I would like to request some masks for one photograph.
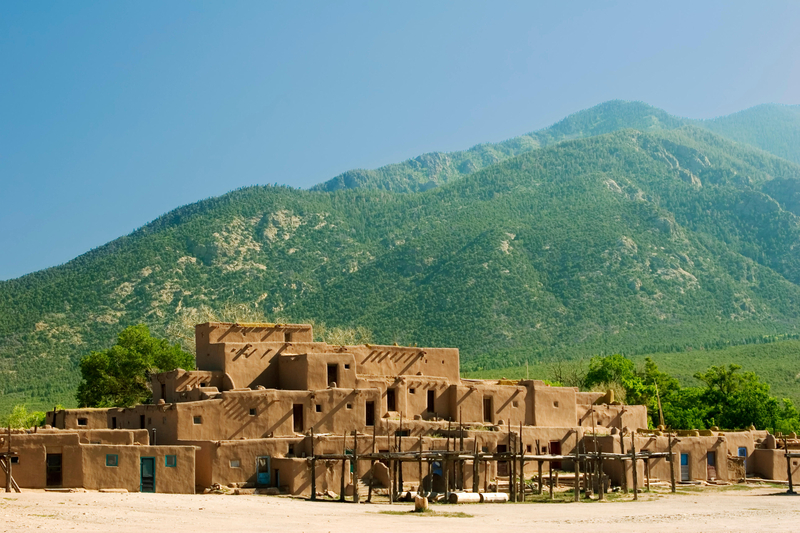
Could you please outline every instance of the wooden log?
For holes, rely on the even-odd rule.
[[[477,439],[475,439],[474,444],[473,472],[472,489],[473,493],[478,493],[480,485],[479,483],[480,461],[479,455],[477,447]]]
[[[636,450],[635,439],[635,431],[632,431],[631,436],[631,450],[632,464],[633,472],[632,470],[633,488],[633,499],[638,501],[638,475]]]
[[[524,473],[525,451],[525,447],[523,437],[523,425],[520,421],[519,434],[519,482],[518,501],[523,502],[525,501],[525,480]]]
[[[370,475],[368,491],[368,495],[367,502],[371,502],[374,480],[374,473],[375,459],[371,459],[370,464]],[[373,427],[372,446],[371,450],[373,457],[376,451],[376,425],[373,419]]]
[[[11,444],[11,427],[9,422],[7,430],[7,444],[6,467],[6,494],[11,492],[12,483],[13,475],[12,477]]]
[[[788,448],[786,438],[784,438],[784,447],[787,464],[787,475],[789,488],[788,489],[787,494],[795,494],[793,485],[793,481],[791,463],[791,459]],[[10,439],[10,433],[9,436]]]
[[[422,465],[423,445],[423,439],[421,435],[420,435],[418,443],[419,450],[418,463],[418,491],[421,495],[424,489],[423,486],[423,469]]]
[[[646,488],[647,492],[650,492],[650,481],[651,477],[650,466],[650,459],[646,457],[645,461],[646,477]]]
[[[353,503],[359,503],[359,474],[358,451],[358,443],[357,439],[358,435],[358,430],[354,430],[354,438],[353,461],[352,463],[353,467]]]
[[[537,460],[538,468],[538,488],[537,492],[540,496],[541,495],[543,490],[543,471],[542,473],[543,467],[542,462],[540,459],[538,462]]]
[[[339,500],[344,503],[345,499],[345,488],[346,466],[347,460],[343,458],[342,460],[341,479],[340,487],[341,487],[340,495]],[[345,456],[346,454],[346,431],[343,435],[343,440],[342,455]]]
[[[574,501],[579,503],[580,497],[580,465],[579,446],[579,442],[576,435],[576,442],[574,450],[574,492]]]
[[[625,494],[628,492],[627,473],[628,465],[624,458],[620,458],[620,462],[622,474],[622,490]],[[625,453],[625,449],[624,434],[620,430],[620,451],[623,456]]]
[[[673,451],[673,443],[671,431],[668,434],[669,459],[670,463],[670,472],[671,492],[674,493],[676,492],[675,465],[675,457]]]
[[[316,463],[314,445],[314,431],[312,426],[311,431],[311,501],[316,500]]]
[[[554,482],[553,476],[552,463],[551,461],[548,461],[549,481],[549,490],[550,500],[554,500],[554,486],[553,482]]]

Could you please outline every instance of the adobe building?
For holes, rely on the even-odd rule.
[[[13,475],[21,487],[66,486],[190,493],[216,484],[272,488],[291,495],[310,496],[327,491],[357,493],[366,486],[442,490],[453,488],[487,491],[520,476],[520,467],[502,454],[519,453],[524,478],[540,476],[543,462],[546,471],[573,471],[573,455],[598,450],[611,454],[624,453],[625,439],[635,438],[638,449],[655,453],[668,451],[667,437],[647,432],[647,407],[609,402],[603,393],[586,393],[570,387],[554,387],[537,380],[473,380],[460,378],[457,348],[424,348],[365,344],[341,346],[314,341],[310,324],[253,324],[207,323],[196,326],[196,367],[194,371],[179,370],[152,375],[153,403],[130,408],[70,409],[47,413],[47,425],[57,429],[14,435],[14,447],[18,453]],[[753,475],[786,480],[786,462],[773,437],[762,431],[678,436],[673,450],[689,463],[686,480],[710,480],[709,457],[714,457],[714,479],[725,480],[739,475],[735,465],[739,461]],[[607,461],[604,471],[613,484],[626,483],[633,472],[625,461]],[[648,464],[650,477],[669,480],[668,460],[653,458]],[[376,454],[414,454],[418,457],[388,463],[394,470],[376,464]],[[340,457],[367,456],[345,470]],[[56,450],[61,450],[61,478],[54,475]],[[729,469],[728,457],[744,456]]]

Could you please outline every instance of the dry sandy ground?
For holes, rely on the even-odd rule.
[[[412,508],[414,504],[347,504],[328,502],[313,502],[279,497],[257,496],[78,493],[49,493],[29,490],[21,494],[0,494],[0,528],[3,532],[44,531],[112,531],[116,533],[151,531],[162,533],[173,531],[285,531],[289,532],[316,531],[378,532],[389,531],[440,533],[480,529],[499,532],[520,531],[643,532],[680,531],[689,532],[726,531],[800,531],[800,496],[781,495],[782,489],[759,488],[751,490],[708,490],[703,492],[655,496],[651,501],[590,503],[433,505],[434,512],[445,513],[463,512],[472,516],[466,517],[407,514],[383,514],[382,511],[402,512]]]

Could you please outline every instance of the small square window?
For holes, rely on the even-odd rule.
[[[488,447],[486,446],[482,446],[481,449],[482,453],[487,453],[488,451]]]
[[[78,418],[77,421],[77,425],[80,426],[87,426],[88,424],[88,419],[86,418]]]
[[[553,407],[556,408],[560,407],[559,406],[559,402],[558,401],[554,401],[553,403]]]
[[[118,465],[118,455],[116,454],[107,454],[106,457],[106,466],[109,467],[117,467]]]
[[[177,466],[177,459],[176,455],[165,455],[165,467],[174,468]]]
[[[288,447],[288,451],[287,455],[293,456],[295,452],[294,451],[294,444],[289,444]]]
[[[252,416],[256,416],[257,412],[256,408],[250,408],[249,411],[249,415]]]
[[[351,408],[352,410],[352,404],[348,404],[350,403],[346,404],[346,409],[350,410]]]
[[[410,394],[415,394],[415,390],[414,388],[410,388],[409,391]]]
[[[240,460],[238,459],[231,459],[230,462],[230,467],[233,468],[239,468],[240,466]]]
[[[512,404],[514,408],[515,406],[515,408],[519,406],[518,401],[513,401]]]
[[[532,451],[532,445],[528,444],[526,447],[526,449],[527,453],[531,453]]]
[[[199,384],[201,388],[203,388],[207,386],[207,384],[202,382]]]
[[[350,364],[344,364],[344,368],[346,369],[350,369]]]
[[[194,416],[193,419],[193,423],[197,425],[200,424],[202,424],[202,417],[200,416]]]
[[[11,459],[11,463],[14,464],[19,464],[19,457],[17,456],[12,456]]]
[[[319,413],[323,412],[322,411],[322,407],[321,404],[316,404],[315,407],[315,411]]]

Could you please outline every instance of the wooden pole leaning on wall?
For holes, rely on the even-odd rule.
[[[372,495],[373,491],[374,477],[374,472],[375,460],[374,458],[370,460],[370,472],[368,492],[367,502],[371,502]],[[376,451],[376,425],[373,419],[373,424],[372,447],[371,449],[372,453],[373,458]]]
[[[419,449],[418,462],[418,491],[420,495],[424,492],[423,481],[423,469],[422,465],[423,445],[423,438],[420,434],[418,444]]]
[[[480,482],[479,475],[480,477],[480,461],[479,457],[478,448],[477,438],[475,438],[473,442],[474,442],[473,459],[473,469],[472,490],[475,494],[479,492]]]
[[[342,458],[342,465],[341,474],[340,495],[339,500],[342,502],[346,501],[345,498],[345,489],[346,465],[347,461],[346,458]],[[342,456],[344,457],[346,454],[346,446],[347,436],[346,431],[343,435]]]
[[[783,441],[785,454],[787,465],[787,475],[789,487],[788,486],[787,494],[795,494],[793,482],[791,463],[791,456],[789,455],[789,451],[786,438],[784,437]],[[10,440],[10,434],[9,437]]]
[[[574,450],[574,493],[574,501],[579,503],[580,499],[580,462],[579,447],[580,441],[577,436],[577,431],[576,433],[576,442]]]
[[[519,484],[518,501],[525,502],[525,482],[524,473],[525,451],[525,446],[523,438],[523,425],[520,420],[519,431],[519,452]]]
[[[316,463],[314,441],[314,431],[312,425],[310,437],[311,435],[311,499],[312,501],[316,500]]]
[[[620,457],[620,462],[622,474],[621,478],[622,486],[622,491],[627,494],[628,490],[627,473],[628,465],[627,461],[622,457]],[[625,447],[624,434],[621,428],[619,433],[620,441],[620,453],[624,456],[625,454]]]
[[[6,485],[5,489],[6,493],[10,493],[12,485],[12,479],[11,443],[11,426],[9,421],[7,432],[7,454],[5,459],[6,467]]]
[[[633,499],[638,501],[638,472],[637,465],[636,448],[635,439],[636,431],[632,429],[631,434],[631,447],[632,469],[633,489]]]
[[[675,464],[675,458],[673,448],[674,443],[672,437],[671,430],[669,430],[668,435],[668,443],[670,467],[670,474],[671,492],[676,494]]]
[[[358,451],[358,430],[353,430],[354,437],[353,460],[352,464],[353,466],[353,503],[359,503],[360,496],[359,493],[359,474]]]
[[[537,492],[540,496],[541,495],[543,491],[543,465],[541,460],[537,460],[538,472],[538,483]]]

